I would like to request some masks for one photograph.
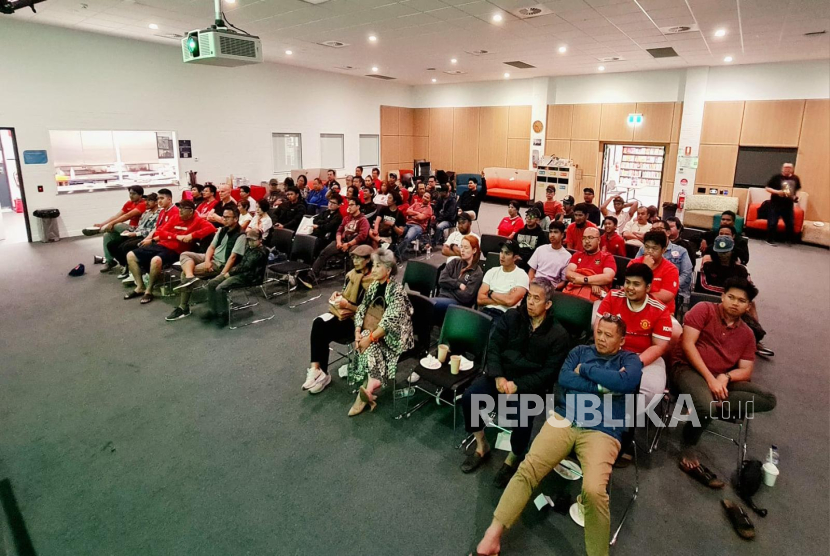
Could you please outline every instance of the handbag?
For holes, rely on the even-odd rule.
[[[748,506],[760,516],[765,517],[768,513],[766,509],[758,508],[752,499],[759,489],[762,482],[763,471],[761,462],[757,460],[744,460],[738,475],[738,479],[737,490],[742,499],[746,502]]]
[[[362,330],[373,332],[378,326],[383,317],[386,307],[385,299],[382,297],[375,298],[368,308],[364,316]]]

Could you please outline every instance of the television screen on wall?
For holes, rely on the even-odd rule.
[[[735,187],[764,187],[771,177],[779,173],[782,165],[787,162],[796,163],[797,148],[748,147],[739,147],[734,183]]]

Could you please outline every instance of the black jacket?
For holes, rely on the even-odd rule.
[[[517,393],[531,393],[544,394],[551,391],[569,351],[569,336],[560,323],[556,322],[550,311],[543,322],[535,331],[531,331],[530,319],[524,307],[518,309],[510,309],[495,324],[488,347],[485,375],[492,378],[503,377],[517,384]]]
[[[304,201],[299,200],[294,205],[287,201],[282,202],[276,209],[273,209],[273,214],[271,214],[272,222],[281,224],[285,228],[293,231],[297,230],[306,212],[306,205]]]
[[[463,211],[473,211],[478,215],[481,203],[481,195],[478,189],[474,193],[468,189],[462,193],[457,202],[457,208],[459,208]]]
[[[337,230],[342,222],[342,217],[339,210],[332,211],[328,209],[314,216],[313,224],[319,226],[313,233],[314,237],[322,238],[326,240],[333,241]]]
[[[457,196],[451,192],[446,199],[439,199],[437,205],[438,209],[435,215],[436,217],[436,222],[441,222],[446,221],[455,223],[457,216]]]

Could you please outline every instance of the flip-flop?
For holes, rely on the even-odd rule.
[[[681,461],[679,465],[680,469],[705,486],[712,489],[721,489],[725,486],[724,482],[718,479],[716,475],[703,465],[698,463],[698,465],[692,468],[684,467]]]
[[[123,298],[124,300],[128,300],[145,295],[145,292],[140,292],[132,291],[126,294],[125,294]]]
[[[751,540],[755,538],[755,527],[744,509],[739,505],[727,499],[722,499],[722,505],[734,529],[739,536],[746,540]]]
[[[154,299],[154,295],[152,294],[147,293],[145,294],[144,294],[140,302],[140,304],[145,305],[153,301]]]

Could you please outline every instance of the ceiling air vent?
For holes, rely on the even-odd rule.
[[[647,52],[654,58],[664,58],[677,57],[678,55],[674,49],[670,47],[666,47],[660,48],[647,49]]]
[[[397,79],[393,77],[376,74],[367,74],[364,76],[368,77],[375,78],[383,80],[393,80]]]
[[[345,65],[343,66],[335,66],[336,69],[344,70],[351,71],[349,70],[353,70],[356,68],[353,66]]]
[[[598,61],[603,62],[611,62],[622,61],[626,60],[623,57],[619,56],[608,56],[610,57],[606,57],[598,58]]]
[[[664,35],[681,34],[691,32],[696,32],[700,30],[697,24],[691,24],[687,25],[676,26],[662,27],[658,28]]]
[[[328,47],[333,48],[342,48],[350,45],[347,44],[339,41],[329,40],[331,41],[326,41],[318,43],[319,45]]]
[[[450,75],[462,75],[467,73],[467,72],[459,70],[445,70],[444,73]]]
[[[809,32],[804,34],[805,37],[813,37],[825,35],[827,32],[827,30],[823,30],[821,31]]]
[[[519,8],[514,10],[511,10],[510,13],[521,19],[527,19],[551,14],[554,12],[549,8],[542,4],[532,6]]]
[[[511,66],[518,69],[531,69],[537,67],[521,61],[512,61],[510,62],[504,62],[504,64]]]
[[[184,38],[184,35],[180,34],[170,33],[166,33],[168,34],[155,34],[154,36],[167,39],[176,40],[180,40]]]
[[[480,56],[490,54],[490,51],[486,50],[475,50],[471,51],[464,51],[467,53],[476,56]]]
[[[436,71],[436,68],[432,67],[425,69],[428,71]]]

